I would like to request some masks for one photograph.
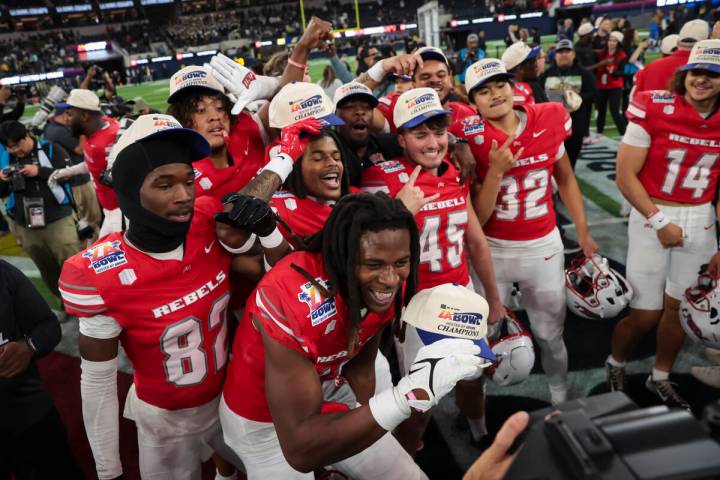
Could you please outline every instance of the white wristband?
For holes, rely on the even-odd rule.
[[[294,162],[290,156],[284,153],[279,153],[272,156],[270,160],[263,169],[263,171],[270,171],[278,175],[284,184],[287,177],[292,171]]]
[[[284,239],[283,235],[281,233],[277,227],[268,235],[266,236],[259,236],[260,242],[263,248],[270,249],[275,248],[281,245]]]
[[[384,60],[380,60],[373,65],[367,72],[368,76],[377,82],[382,82],[386,75],[384,68]]]
[[[219,242],[224,249],[230,253],[238,255],[243,254],[249,251],[254,245],[257,238],[253,232],[243,245],[237,248],[233,248],[226,245],[221,241],[219,239]]]
[[[375,420],[381,428],[388,431],[392,431],[401,423],[405,420],[410,417],[411,411],[409,404],[396,387],[392,387],[381,392],[370,398],[368,405]]]
[[[663,228],[667,225],[671,223],[669,219],[665,215],[662,211],[658,210],[653,214],[647,218],[648,221],[651,225],[654,230],[657,231]]]

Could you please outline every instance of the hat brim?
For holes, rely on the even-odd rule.
[[[150,139],[164,139],[183,144],[189,149],[190,155],[194,161],[200,160],[209,156],[211,152],[211,148],[208,142],[203,136],[194,130],[186,128],[173,128],[153,133],[137,141],[141,142]]]
[[[427,51],[429,52],[424,52],[419,54],[423,61],[432,60],[436,60],[441,62],[447,65],[449,65],[449,63],[447,59],[447,57],[440,53],[431,51]]]
[[[372,108],[375,108],[379,103],[377,98],[371,94],[365,93],[354,93],[342,98],[338,101],[336,105],[336,109],[342,107],[342,105],[350,101],[357,100],[365,100],[369,103]]]
[[[55,114],[58,115],[63,113],[71,107],[72,106],[65,102],[57,102],[55,106]]]
[[[428,345],[447,338],[461,338],[459,337],[453,337],[433,332],[427,331],[417,327],[415,327],[418,335],[424,345]],[[480,339],[470,340],[482,350],[478,355],[487,360],[493,362],[497,359],[486,339]]]
[[[183,94],[187,93],[187,92],[203,90],[212,94],[217,93],[221,93],[225,94],[226,93],[222,90],[208,86],[200,85],[190,85],[177,90],[170,95],[167,99],[167,103],[173,103]]]
[[[481,87],[485,84],[491,81],[498,80],[505,80],[514,79],[515,75],[509,71],[504,73],[498,73],[487,78],[483,79],[469,89],[468,92],[470,95],[476,89]]]
[[[68,109],[71,108],[75,108],[81,110],[89,111],[94,112],[101,112],[101,106],[99,105],[95,108],[89,108],[86,106],[80,106],[74,105],[70,103],[67,103],[68,107]]]
[[[534,59],[538,57],[540,53],[542,48],[541,46],[538,46],[531,49],[527,56],[523,61]]]
[[[397,127],[406,129],[415,127],[423,123],[431,118],[441,115],[450,115],[453,113],[448,110],[434,110],[423,113],[414,118]]]
[[[338,126],[345,125],[345,122],[340,118],[334,114],[330,114],[325,116],[316,118],[323,124],[323,127],[332,126]]]
[[[720,65],[705,63],[689,63],[680,68],[681,71],[698,70],[705,70],[720,74]]]

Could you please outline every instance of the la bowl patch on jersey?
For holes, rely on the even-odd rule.
[[[667,92],[659,92],[655,93],[652,93],[651,97],[652,103],[671,104],[675,102],[675,98],[674,94]]]
[[[388,174],[403,170],[405,168],[403,164],[399,162],[395,161],[387,161],[379,164],[380,168],[387,174]]]
[[[93,268],[96,274],[127,264],[125,251],[120,248],[120,241],[105,242],[92,246],[82,254],[82,257],[89,259],[90,263],[89,268]]]
[[[301,290],[298,294],[298,300],[307,304],[310,310],[309,316],[313,327],[321,324],[326,320],[336,314],[337,310],[334,298],[325,298],[318,287],[310,282],[308,282],[301,286]],[[329,289],[329,282],[320,278],[316,278],[315,281],[326,289]]]
[[[463,127],[463,133],[468,136],[484,132],[485,129],[483,120],[477,115],[472,116],[468,117],[460,121]]]

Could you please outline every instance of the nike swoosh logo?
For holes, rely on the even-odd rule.
[[[206,254],[208,254],[212,248],[215,242],[215,240],[214,240],[206,247],[204,247],[204,250]]]
[[[704,229],[705,231],[709,230],[715,226],[715,224],[711,224],[711,225],[704,227]]]
[[[547,257],[544,257],[544,260],[547,261],[554,257],[554,256],[558,254],[554,254]]]
[[[536,138],[543,134],[546,130],[547,129],[544,129],[538,132],[533,132],[533,138]]]

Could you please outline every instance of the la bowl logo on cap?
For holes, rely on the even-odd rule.
[[[176,78],[175,82],[176,86],[177,86],[184,82],[192,80],[201,79],[205,79],[207,76],[207,72],[199,70],[200,71],[194,71],[188,72],[184,74],[180,77]]]
[[[438,316],[438,318],[464,324],[475,325],[479,325],[483,319],[483,315],[475,312],[462,312],[452,307],[442,304],[441,305],[441,310]]]
[[[182,127],[179,123],[160,118],[155,118],[153,124],[153,126],[158,128],[161,129],[165,129],[182,128]]]
[[[120,248],[120,241],[104,242],[96,245],[90,248],[83,253],[81,256],[90,260],[90,264],[88,268],[93,268],[96,274],[118,267],[127,263],[125,251]]]
[[[435,96],[431,93],[427,93],[429,94],[424,94],[418,97],[409,99],[406,104],[407,108],[410,109],[414,108],[414,107],[428,102],[432,102]]]
[[[311,97],[305,100],[296,101],[291,103],[291,111],[295,112],[307,109],[322,104],[322,99],[320,94]]]

